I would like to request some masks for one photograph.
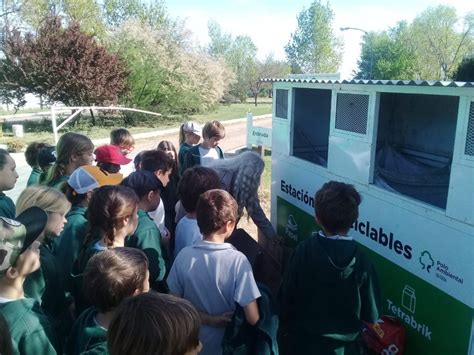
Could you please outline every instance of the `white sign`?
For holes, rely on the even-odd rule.
[[[247,146],[249,149],[252,145],[263,146],[271,148],[272,144],[272,129],[268,128],[253,126],[253,117],[252,113],[247,113]]]

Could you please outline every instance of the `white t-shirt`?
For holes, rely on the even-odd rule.
[[[199,229],[196,219],[192,219],[184,216],[178,223],[175,230],[175,243],[174,256],[175,258],[182,249],[188,246],[192,246],[198,241],[202,240],[202,236]]]
[[[171,293],[179,296],[191,302],[198,311],[202,311],[212,315],[218,315],[235,310],[235,302],[244,307],[254,300],[261,296],[255,281],[250,264],[245,255],[238,251],[230,243],[214,243],[203,240],[196,243],[191,247],[184,248],[176,258],[168,276],[167,282]],[[221,342],[226,328],[216,328],[202,325],[199,336],[203,346],[202,355],[215,355],[222,354]]]
[[[201,162],[201,166],[205,166],[204,167],[208,166],[211,162],[220,158],[218,150],[214,148],[206,149],[199,146],[199,150]]]
[[[154,222],[158,228],[160,232],[161,236],[163,236],[167,235],[167,229],[165,225],[165,211],[163,201],[164,200],[160,199],[160,203],[155,211],[147,212],[150,217]]]

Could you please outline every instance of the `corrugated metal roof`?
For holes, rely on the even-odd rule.
[[[347,80],[328,80],[312,78],[294,78],[288,77],[286,78],[264,78],[260,80],[263,82],[279,82],[302,83],[331,84],[348,84],[371,85],[417,86],[442,87],[463,87],[467,88],[474,87],[474,82],[441,81],[419,80],[363,80],[359,79]]]

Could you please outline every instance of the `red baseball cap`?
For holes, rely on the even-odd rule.
[[[95,149],[96,160],[97,162],[106,163],[110,163],[120,165],[126,165],[132,161],[132,159],[126,157],[121,151],[119,146],[113,145],[104,145],[99,147]]]

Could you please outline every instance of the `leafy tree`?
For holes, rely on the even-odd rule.
[[[334,18],[334,14],[329,4],[323,5],[320,0],[315,0],[308,9],[303,9],[297,17],[298,25],[296,31],[292,34],[289,42],[285,47],[288,61],[292,68],[293,72],[314,73],[323,73],[336,72],[341,64],[342,54],[342,43],[339,38],[334,35],[332,28],[332,22]]]
[[[28,92],[43,96],[50,102],[61,102],[67,105],[88,105],[110,103],[116,102],[119,94],[123,89],[126,72],[118,58],[99,45],[92,37],[81,32],[79,24],[73,23],[62,29],[60,18],[56,17],[47,19],[37,33],[28,33],[23,35],[18,31],[14,31],[8,36],[4,50],[5,58],[0,61],[0,89],[11,98],[21,99],[24,93]]]
[[[256,107],[258,98],[261,93],[263,89],[271,90],[271,84],[267,83],[261,81],[262,78],[269,78],[282,77],[287,75],[290,73],[291,69],[286,62],[280,61],[274,59],[273,54],[269,54],[263,62],[257,62],[256,69],[253,74],[254,74],[250,85],[250,89],[254,98],[254,103]]]
[[[464,56],[474,48],[474,12],[468,13],[462,21],[458,16],[454,7],[444,5],[440,5],[436,7],[430,7],[414,19],[411,28],[411,34],[414,47],[416,52],[417,64],[417,76],[422,79],[446,80],[452,77],[454,71],[458,66]],[[456,29],[461,26],[460,32]]]
[[[229,93],[238,98],[243,102],[246,100],[251,85],[257,69],[256,54],[257,56],[257,48],[249,36],[238,36],[234,38],[229,34],[223,33],[219,25],[215,22],[208,23],[208,32],[211,40],[207,51],[213,56],[217,58],[222,58],[235,75],[235,81],[230,85]]]
[[[127,81],[127,88],[120,100],[127,105],[146,107],[162,112],[181,113],[194,113],[208,109],[220,100],[227,88],[231,74],[223,62],[199,51],[192,51],[173,40],[175,34],[169,34],[175,29],[164,27],[157,31],[141,21],[134,20],[126,22],[112,34],[108,41],[109,48],[123,59],[130,71]]]
[[[465,58],[461,63],[457,69],[454,75],[454,79],[457,81],[469,81],[474,82],[474,56],[470,56],[472,57]]]
[[[360,60],[358,62],[358,71],[355,78],[364,79],[400,80],[413,78],[415,74],[416,60],[414,51],[410,44],[408,29],[408,24],[405,22],[400,22],[394,28],[378,33],[374,32],[364,35]]]
[[[71,23],[75,22],[79,24],[82,32],[93,36],[102,37],[105,33],[105,27],[102,18],[100,6],[96,0],[19,0],[21,9],[20,16],[24,22],[35,30],[39,29],[48,18],[52,16],[59,16],[67,23]]]
[[[136,20],[146,24],[152,28],[157,29],[168,23],[170,20],[167,15],[165,5],[163,0],[156,0],[147,2],[139,0],[104,0],[102,8],[105,21],[108,27],[112,29],[116,29],[129,20]]]

